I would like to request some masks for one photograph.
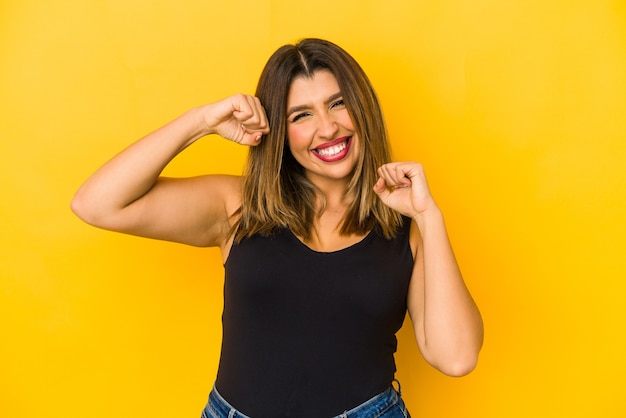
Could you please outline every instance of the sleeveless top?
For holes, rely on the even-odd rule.
[[[397,346],[396,333],[402,326],[406,313],[407,292],[413,266],[413,259],[409,241],[410,218],[406,220],[394,239],[387,240],[375,229],[359,242],[347,248],[332,252],[317,252],[305,245],[288,229],[281,230],[270,236],[254,236],[233,244],[225,268],[222,350],[216,384],[216,388],[226,401],[243,413],[254,418],[277,418],[281,417],[314,418],[335,416],[360,404],[390,387],[396,370],[394,356]]]

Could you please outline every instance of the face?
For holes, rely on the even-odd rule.
[[[321,70],[314,73],[313,78],[299,77],[292,82],[287,99],[287,127],[288,145],[294,157],[304,168],[307,177],[315,184],[320,186],[325,182],[339,181],[347,182],[358,161],[359,141],[352,121],[346,107],[336,79],[332,73],[326,70]]]

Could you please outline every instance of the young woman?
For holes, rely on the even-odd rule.
[[[464,283],[448,239],[443,217],[430,192],[420,163],[391,161],[384,120],[374,91],[359,64],[338,45],[319,39],[305,39],[294,45],[284,45],[272,55],[262,73],[255,96],[240,94],[191,110],[127,148],[95,172],[77,192],[71,207],[82,220],[98,227],[141,236],[221,249],[225,270],[222,352],[216,381],[203,417],[409,417],[398,390],[394,386],[396,338],[408,308],[420,350],[427,361],[446,375],[461,376],[475,368],[483,332],[481,316]],[[244,176],[211,175],[181,179],[162,178],[159,174],[172,159],[193,142],[212,133],[250,147]]]

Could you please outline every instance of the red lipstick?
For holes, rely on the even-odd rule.
[[[314,149],[313,153],[316,157],[325,162],[333,162],[338,161],[346,157],[350,149],[351,142],[352,136],[345,136],[323,144]]]

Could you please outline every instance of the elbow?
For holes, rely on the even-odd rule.
[[[73,197],[70,203],[70,208],[73,213],[79,218],[84,221],[88,223],[88,217],[89,211],[83,200],[77,192]]]
[[[425,358],[435,369],[448,376],[453,377],[462,377],[468,375],[477,367],[479,354],[481,345],[473,347],[464,346],[455,350],[441,350],[429,353]]]
[[[82,220],[85,220],[85,215],[86,211],[82,202],[78,194],[74,195],[70,203],[70,208],[73,213],[79,218]]]
[[[73,213],[80,219],[86,223],[93,226],[99,226],[97,219],[96,212],[92,206],[82,197],[79,192],[75,194],[70,203],[70,208]]]
[[[444,363],[437,365],[436,368],[444,374],[451,377],[461,377],[465,376],[469,374],[476,368],[478,361],[478,355],[473,356],[467,356],[467,358],[463,358],[457,359],[453,361],[448,361]]]
[[[444,345],[439,347],[448,347],[438,351],[439,356],[436,368],[446,375],[452,377],[462,377],[467,375],[473,371],[477,366],[480,352],[484,342],[484,330],[481,319],[479,318],[478,326],[474,327],[472,332],[461,334],[464,336],[457,340],[449,341]]]

